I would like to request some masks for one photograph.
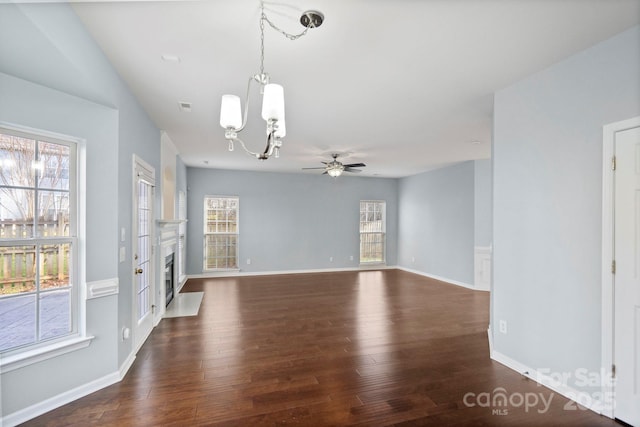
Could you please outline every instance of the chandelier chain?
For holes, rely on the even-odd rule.
[[[260,60],[260,74],[264,76],[264,20],[266,17],[264,11],[264,3],[265,2],[261,1],[261,11],[260,26],[261,38],[260,55],[261,53]]]
[[[297,34],[292,34],[285,31],[281,29],[272,22],[263,12],[261,21],[263,20],[267,22],[272,28],[283,35],[288,39],[291,40],[295,40],[305,35],[311,27],[309,26],[305,27],[305,28],[301,33]]]
[[[271,21],[266,14],[264,10],[264,0],[259,3],[261,8],[260,25],[260,77],[265,76],[264,70],[265,42],[264,36],[265,20],[271,27],[271,28],[278,32],[290,40],[296,40],[302,36],[306,35],[311,25],[305,27],[305,28],[301,33],[297,34],[292,34],[285,31],[280,28]]]
[[[284,116],[284,101],[282,97],[282,87],[278,85],[270,85],[270,76],[264,71],[265,49],[265,21],[275,30],[290,40],[295,40],[305,35],[310,28],[315,28],[322,23],[323,15],[315,11],[308,11],[301,18],[301,22],[305,27],[304,31],[297,35],[288,33],[271,22],[265,13],[264,0],[260,0],[260,73],[250,77],[248,81],[244,109],[244,114],[242,114],[240,101],[239,97],[232,95],[223,95],[220,124],[225,130],[225,137],[228,141],[229,151],[233,151],[235,141],[239,144],[245,152],[261,160],[267,160],[272,154],[279,158],[279,153],[282,146],[282,139],[285,135]],[[267,143],[264,152],[256,152],[250,151],[242,139],[238,138],[238,133],[244,129],[247,123],[249,103],[249,97],[252,83],[260,84],[260,91],[263,96],[263,118],[267,87],[270,91],[271,103],[266,108],[274,108],[267,119]]]

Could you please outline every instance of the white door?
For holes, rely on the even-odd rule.
[[[154,219],[154,169],[140,159],[134,157],[134,186],[133,209],[133,281],[133,301],[134,331],[133,335],[134,352],[138,351],[149,335],[153,327],[154,291],[153,233]]]
[[[635,426],[640,426],[640,128],[637,127],[615,133],[614,147],[616,160],[616,168],[614,178],[614,196],[615,200],[614,215],[614,249],[615,269],[614,290],[615,294],[614,319],[614,362],[616,369],[614,416],[618,419]]]

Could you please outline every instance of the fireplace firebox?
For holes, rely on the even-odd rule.
[[[165,285],[166,305],[167,307],[174,297],[174,255],[173,253],[165,257],[165,268],[164,272],[165,278]]]

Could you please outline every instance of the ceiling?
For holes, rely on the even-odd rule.
[[[227,169],[311,173],[300,168],[319,166],[335,152],[344,155],[339,159],[346,163],[361,162],[368,164],[360,176],[402,177],[467,160],[490,158],[493,93],[640,22],[640,0],[300,0],[265,2],[265,12],[274,23],[289,33],[301,33],[300,14],[312,8],[325,14],[325,23],[298,40],[291,41],[267,26],[265,30],[265,69],[273,81],[284,86],[288,129],[280,158],[260,161],[238,149],[229,153],[219,121],[220,97],[227,92],[244,97],[248,78],[260,71],[259,0],[211,0],[207,1],[125,1],[73,3],[75,11],[157,126],[169,135],[186,165]],[[240,136],[255,152],[263,149],[265,142],[265,123],[260,117],[260,101],[257,94],[250,102],[248,125]],[[179,102],[192,103],[191,112],[180,111]],[[162,55],[178,56],[179,62],[163,61]]]

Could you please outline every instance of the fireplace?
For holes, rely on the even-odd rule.
[[[166,305],[167,307],[174,297],[174,253],[172,253],[165,257],[165,268],[164,272],[165,280],[165,285]]]
[[[160,296],[158,306],[165,309],[176,296],[179,288],[178,268],[180,256],[178,252],[179,248],[179,225],[185,221],[178,220],[157,220],[158,234],[160,242],[160,253],[163,256],[158,260],[157,267],[157,286]],[[166,310],[161,310],[160,315]]]

